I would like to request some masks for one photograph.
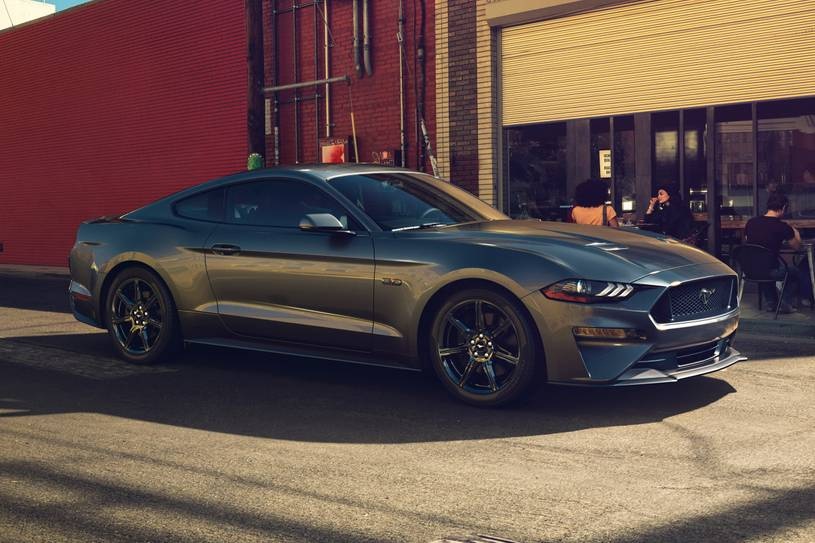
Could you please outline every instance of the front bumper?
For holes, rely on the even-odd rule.
[[[577,385],[612,386],[624,386],[645,384],[671,383],[683,379],[706,374],[721,370],[748,358],[731,347],[734,334],[726,338],[708,343],[670,351],[649,352],[622,374],[611,381],[576,381],[565,384]]]
[[[547,379],[553,383],[584,386],[617,386],[671,382],[720,370],[746,358],[732,348],[731,344],[738,326],[739,311],[737,307],[727,313],[703,319],[667,324],[656,323],[650,312],[662,294],[678,279],[685,281],[721,275],[721,271],[700,267],[696,270],[685,270],[682,278],[651,276],[641,283],[643,287],[629,299],[617,303],[597,304],[579,304],[547,299],[541,292],[534,292],[523,299],[538,326],[546,359]],[[573,333],[574,327],[615,328],[634,329],[641,335],[641,339],[619,340],[577,338]]]

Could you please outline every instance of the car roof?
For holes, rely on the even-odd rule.
[[[303,164],[291,166],[282,166],[253,170],[252,173],[261,173],[277,174],[285,172],[298,172],[312,175],[325,179],[329,179],[341,175],[374,173],[377,172],[398,172],[417,173],[416,171],[398,167],[377,164],[361,163],[352,163],[330,164],[317,163],[313,164]]]
[[[196,185],[174,196],[184,196],[235,182],[249,181],[270,176],[282,176],[326,181],[335,177],[346,175],[381,173],[399,173],[422,174],[418,172],[404,168],[374,164],[302,164],[296,165],[278,166],[239,172]]]
[[[245,170],[197,184],[168,195],[137,209],[122,215],[135,218],[145,211],[149,212],[167,208],[173,202],[232,183],[250,181],[270,176],[283,176],[295,178],[327,181],[332,178],[345,175],[380,173],[421,173],[410,169],[376,164],[322,164],[318,163],[269,167],[249,171]]]

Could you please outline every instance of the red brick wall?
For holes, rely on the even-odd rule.
[[[328,18],[333,38],[330,54],[330,77],[349,75],[352,81],[350,86],[343,83],[333,84],[331,90],[332,136],[337,137],[350,136],[352,132],[350,112],[353,103],[360,161],[372,162],[372,153],[384,150],[398,150],[400,146],[399,75],[399,56],[397,38],[398,1],[369,0],[373,76],[358,77],[353,63],[352,1],[330,0]],[[297,9],[298,74],[295,78],[293,19],[291,12],[292,0],[264,0],[267,86],[325,78],[322,15],[318,11],[318,68],[315,73],[314,7]],[[280,163],[317,162],[317,136],[315,132],[315,100],[309,100],[299,103],[299,134],[295,139],[294,105],[286,102],[295,98],[292,91],[280,92]],[[414,53],[420,28],[421,9],[419,0],[405,0],[405,46],[408,64],[405,68],[407,165],[416,169],[418,146],[415,108],[417,92],[413,81],[419,69]],[[435,111],[434,0],[427,0],[425,11],[425,120],[435,150]],[[280,12],[277,23],[279,48],[277,81],[273,79],[274,63],[274,39],[271,10],[275,4]],[[317,123],[320,138],[324,136],[325,116],[324,98],[319,99]],[[267,136],[268,164],[274,161],[274,136]],[[298,94],[304,98],[314,97],[314,87],[301,89]],[[429,160],[419,169],[430,170]],[[324,90],[322,86],[317,90],[322,97]]]
[[[64,266],[80,220],[127,211],[184,187],[246,167],[246,40],[243,2],[178,2],[167,0],[100,0],[0,33],[0,242],[4,243],[0,264],[15,263]]]

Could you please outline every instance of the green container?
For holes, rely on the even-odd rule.
[[[248,156],[247,163],[247,170],[251,171],[252,170],[259,169],[264,167],[264,160],[262,155],[258,153],[252,153]]]

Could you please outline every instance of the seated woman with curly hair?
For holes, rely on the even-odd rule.
[[[608,193],[608,184],[600,179],[588,179],[577,186],[575,192],[575,204],[571,212],[571,219],[574,223],[618,227],[617,214],[612,206],[606,204]]]

